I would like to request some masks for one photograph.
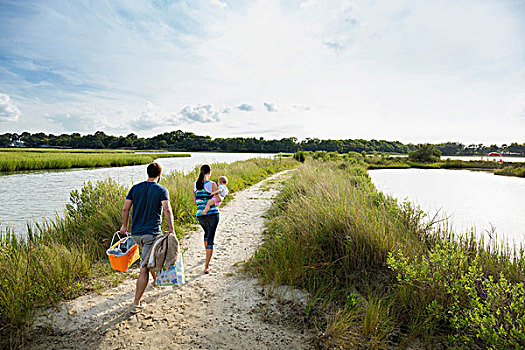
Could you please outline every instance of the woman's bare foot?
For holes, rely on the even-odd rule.
[[[212,267],[207,267],[209,268],[205,268],[204,273],[207,274],[208,274],[213,270]]]

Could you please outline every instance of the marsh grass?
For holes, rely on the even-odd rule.
[[[17,153],[24,152],[49,153],[134,153],[138,151],[133,150],[104,149],[84,149],[62,148],[33,148],[27,147],[29,148],[0,148],[0,152],[13,152]]]
[[[380,169],[402,169],[409,168],[432,169],[462,169],[481,170],[492,171],[496,175],[500,175],[521,177],[525,177],[525,163],[520,163],[516,162],[508,163],[492,161],[472,160],[467,161],[449,158],[443,161],[432,163],[421,163],[410,161],[406,158],[402,157],[382,156],[369,156],[365,158],[367,165],[367,169],[371,170]]]
[[[445,225],[441,226],[419,209],[384,195],[375,189],[364,169],[366,165],[339,161],[317,161],[307,160],[285,184],[270,214],[267,239],[245,268],[266,283],[288,285],[306,289],[313,297],[320,308],[337,306],[336,311],[330,314],[321,332],[327,335],[326,343],[342,348],[384,348],[407,345],[413,338],[421,338],[428,342],[448,342],[455,346],[490,345],[490,339],[476,333],[476,329],[520,326],[517,319],[525,315],[525,306],[518,306],[522,297],[519,287],[525,281],[523,249],[504,245],[493,239],[486,241],[477,238],[474,234],[460,235],[450,231]],[[489,278],[500,280],[504,275],[516,292],[507,301],[499,294],[490,301],[477,307],[464,297],[470,288],[477,290],[474,299],[484,300],[489,289],[480,282]],[[464,310],[491,310],[495,305],[508,305],[507,320],[498,319],[489,324],[484,317],[473,312],[465,316]],[[355,290],[360,296],[355,308],[348,308],[348,300]],[[524,330],[513,335],[517,344],[525,344]],[[475,267],[481,272],[474,277],[468,272]],[[402,339],[398,339],[399,328],[406,330]],[[429,267],[414,275],[420,265]],[[424,262],[432,256],[439,257],[429,263]],[[442,253],[443,244],[449,249]],[[455,288],[449,287],[456,280]],[[466,341],[458,335],[465,335]]]
[[[506,166],[501,169],[496,170],[495,169],[494,174],[498,175],[511,176],[521,177],[525,177],[525,168],[525,164],[522,163],[524,166]]]
[[[29,225],[26,238],[21,238],[9,230],[0,235],[0,347],[22,347],[28,329],[32,322],[35,310],[42,307],[55,305],[60,300],[73,298],[88,291],[99,291],[105,287],[118,282],[122,273],[112,271],[108,266],[105,252],[109,245],[113,234],[121,225],[121,209],[129,187],[120,185],[110,179],[95,183],[87,182],[82,189],[70,192],[70,201],[62,217],[58,216],[41,224]],[[268,159],[252,159],[228,164],[212,164],[213,174],[212,179],[216,180],[221,175],[225,175],[229,178],[230,200],[234,193],[262,180],[270,175],[297,165],[293,158],[281,161]],[[195,220],[195,208],[191,194],[193,183],[197,177],[197,169],[189,174],[174,172],[163,177],[161,184],[167,187],[170,193],[170,200],[175,218],[177,234],[181,237],[185,226],[193,224]],[[163,221],[163,227],[167,230],[167,225]]]
[[[174,157],[185,157],[190,155],[182,154],[149,154],[143,153],[137,154],[123,151],[117,152],[92,152],[92,150],[72,150],[64,151],[60,150],[50,151],[30,151],[26,150],[22,151],[10,151],[2,150],[0,153],[0,172],[10,172],[24,170],[61,169],[88,167],[109,167],[133,165],[144,164],[151,162],[155,159],[159,158]]]

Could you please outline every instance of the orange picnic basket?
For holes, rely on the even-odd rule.
[[[111,267],[115,270],[120,271],[126,271],[134,262],[140,258],[139,249],[137,244],[130,235],[126,231],[126,236],[123,238],[121,238],[117,230],[113,236],[110,247],[106,252],[108,256],[110,263]],[[115,237],[118,237],[118,241],[114,244]]]

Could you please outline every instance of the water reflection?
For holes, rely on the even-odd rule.
[[[406,199],[421,206],[422,209],[432,215],[439,211],[449,216],[454,228],[462,233],[474,226],[478,234],[482,234],[494,227],[500,239],[507,238],[510,242],[525,243],[525,179],[513,177],[497,176],[487,172],[459,170],[392,169],[368,171],[372,180],[378,189],[399,199]]]

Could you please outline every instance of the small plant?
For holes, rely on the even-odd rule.
[[[298,161],[302,163],[304,163],[306,158],[305,155],[306,154],[302,151],[301,151],[294,153],[293,158]]]
[[[353,309],[358,305],[359,301],[359,296],[357,293],[353,292],[352,293],[346,296],[345,307],[347,309]]]

